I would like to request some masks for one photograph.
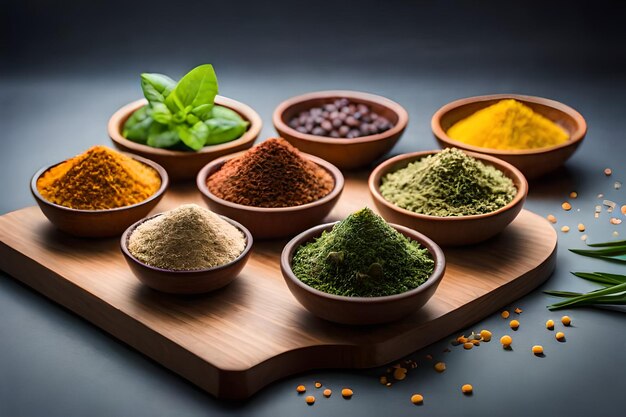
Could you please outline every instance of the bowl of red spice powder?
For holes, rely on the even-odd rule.
[[[366,166],[390,151],[402,135],[408,124],[408,113],[401,105],[385,97],[362,92],[341,90],[315,92],[296,96],[284,101],[278,105],[273,114],[273,123],[277,132],[300,150],[328,161],[342,169],[354,169]],[[381,119],[385,122],[377,124]]]
[[[215,160],[206,165],[197,175],[197,185],[210,209],[215,212],[233,219],[241,223],[250,230],[255,239],[267,239],[289,237],[317,224],[329,214],[341,195],[344,184],[343,176],[337,167],[320,158],[302,153],[282,138],[270,138],[247,151],[233,154]]]
[[[256,111],[247,105],[238,101],[218,95],[215,99],[215,104],[226,107],[236,112],[246,121],[250,123],[246,132],[240,137],[234,140],[221,144],[206,146],[197,152],[157,148],[131,141],[122,135],[123,128],[126,121],[135,111],[147,105],[147,100],[141,99],[130,103],[117,110],[111,117],[108,123],[108,133],[113,143],[118,149],[138,155],[152,160],[164,167],[172,181],[181,181],[193,179],[202,167],[210,161],[222,156],[250,148],[260,133],[262,126],[262,120]]]

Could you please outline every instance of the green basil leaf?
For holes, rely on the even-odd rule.
[[[192,113],[200,119],[200,120],[205,121],[212,117],[213,112],[212,111],[214,107],[213,104],[203,104],[192,109]]]
[[[180,137],[175,129],[170,129],[170,126],[154,123],[150,130],[148,137],[147,144],[150,146],[160,148],[167,148],[171,147],[180,142]]]
[[[150,105],[152,118],[157,122],[166,125],[170,123],[172,119],[172,115],[170,111],[164,103],[156,102]]]
[[[146,143],[150,128],[154,122],[153,118],[149,114],[147,106],[144,106],[134,112],[125,123],[123,127],[122,135],[126,138],[135,142],[142,143]]]
[[[199,122],[191,127],[184,125],[178,125],[178,133],[183,143],[193,150],[197,151],[203,148],[204,145],[209,134],[209,129],[203,122]]]
[[[225,119],[237,121],[243,121],[243,118],[235,111],[223,106],[215,105],[212,112],[212,118],[221,119]]]
[[[204,122],[208,128],[209,132],[208,137],[205,143],[207,145],[213,145],[227,142],[235,139],[241,136],[246,131],[248,124],[248,122],[242,120],[236,121],[234,120],[212,118]]]
[[[172,112],[180,111],[190,105],[192,109],[207,104],[213,104],[215,96],[217,95],[218,89],[217,79],[213,67],[209,63],[195,68],[185,75],[167,97],[165,103]]]
[[[167,76],[162,74],[152,73],[143,73],[141,76],[141,86],[145,97],[151,104],[156,103],[164,103],[165,99],[176,86],[176,82]]]

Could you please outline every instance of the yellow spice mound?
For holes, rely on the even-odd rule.
[[[136,204],[146,199],[155,193],[161,185],[160,175],[152,168],[125,155],[103,146],[94,146],[84,153],[68,160],[46,171],[37,181],[37,187],[41,195],[50,202],[70,208],[88,210],[98,210],[116,208]]]
[[[458,122],[448,129],[447,134],[450,138],[472,145],[480,147],[504,150],[517,150],[543,148],[560,144],[566,142],[570,136],[565,130],[550,120],[535,112],[529,107],[513,99],[507,99],[485,108]]]

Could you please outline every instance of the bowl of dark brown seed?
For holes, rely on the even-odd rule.
[[[273,124],[279,134],[303,152],[317,156],[342,169],[354,169],[364,167],[390,151],[403,133],[408,123],[408,113],[401,105],[384,97],[362,92],[338,90],[309,93],[291,98],[278,105],[273,114]]]

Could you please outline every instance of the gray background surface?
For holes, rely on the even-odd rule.
[[[605,213],[597,221],[592,216],[598,193],[626,205],[626,187],[615,191],[614,180],[626,180],[624,121],[626,86],[623,7],[597,1],[577,8],[566,3],[502,5],[497,2],[334,2],[327,4],[286,2],[248,3],[183,2],[171,3],[101,1],[3,2],[0,11],[0,214],[34,204],[28,190],[29,177],[41,166],[80,153],[93,144],[110,144],[105,129],[108,118],[120,106],[140,96],[139,72],[165,72],[176,79],[198,63],[214,63],[222,94],[250,104],[265,120],[261,138],[272,137],[271,112],[280,101],[293,95],[321,89],[356,89],[384,95],[404,105],[410,114],[409,127],[393,154],[436,148],[430,130],[430,117],[438,107],[454,99],[480,94],[514,92],[557,99],[579,110],[589,122],[589,136],[565,168],[533,183],[526,207],[541,215],[554,214],[573,231],[559,234],[558,270],[542,289],[590,290],[593,286],[569,274],[569,270],[626,272],[623,266],[590,260],[569,253],[566,248],[583,246],[576,224],[586,223],[591,241],[611,240],[613,230],[626,239],[626,224],[611,226]],[[571,415],[620,415],[626,386],[626,336],[623,313],[586,309],[568,311],[575,325],[566,330],[567,342],[559,345],[544,327],[545,320],[562,316],[544,308],[553,300],[537,290],[510,306],[523,308],[520,330],[514,334],[515,350],[506,353],[494,341],[467,352],[459,348],[443,354],[448,338],[409,356],[420,364],[405,380],[388,389],[377,382],[384,368],[364,371],[317,371],[277,381],[246,402],[220,402],[66,310],[0,272],[0,416],[148,416],[417,415]],[[316,379],[335,390],[335,395],[308,408],[294,390],[299,382],[311,386]],[[472,326],[471,330],[490,329],[497,336],[509,331],[506,322],[496,314]],[[580,193],[571,212],[565,213],[559,207],[572,189]],[[440,375],[432,370],[427,354],[446,361],[449,370]],[[425,405],[417,409],[408,401],[414,391],[425,395]],[[344,385],[356,391],[352,401],[345,401],[337,394]],[[532,357],[530,346],[543,343],[547,357]],[[476,392],[471,398],[460,395],[461,384],[472,383]],[[608,179],[601,171],[610,166],[615,174]]]

